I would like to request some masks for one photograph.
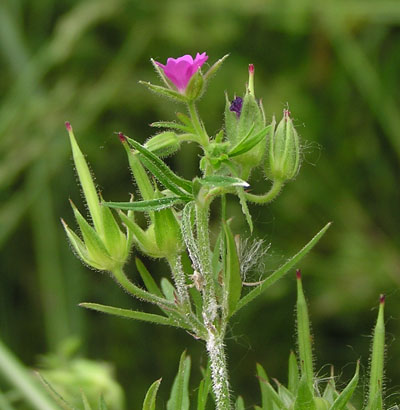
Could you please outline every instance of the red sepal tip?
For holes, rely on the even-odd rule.
[[[301,271],[302,270],[298,269],[296,271],[296,277],[299,281],[301,278]]]
[[[122,132],[118,132],[118,136],[121,142],[124,143],[126,141],[126,137],[125,136]]]
[[[380,297],[380,304],[384,304],[385,302],[386,295],[385,294],[381,294]]]
[[[65,124],[65,126],[68,132],[71,132],[72,131],[72,127],[69,121],[66,121]]]
[[[252,74],[254,73],[254,64],[249,64],[249,73]]]

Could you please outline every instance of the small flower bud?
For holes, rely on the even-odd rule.
[[[161,157],[170,155],[176,152],[180,147],[180,143],[178,137],[175,133],[170,131],[166,131],[156,135],[148,140],[145,144],[146,148],[158,156]]]
[[[289,110],[285,109],[283,113],[283,117],[275,131],[272,131],[269,143],[269,147],[268,160],[265,165],[265,172],[267,177],[272,180],[285,181],[292,179],[297,175],[300,167],[300,146],[298,134],[293,125]],[[275,119],[273,119],[273,130],[275,127]]]

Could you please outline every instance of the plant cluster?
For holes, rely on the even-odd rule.
[[[151,125],[161,130],[142,144],[119,131],[118,136],[127,154],[129,164],[139,195],[126,202],[106,202],[98,191],[84,156],[79,147],[70,124],[66,123],[76,169],[90,215],[91,223],[71,204],[81,235],[77,235],[63,220],[65,231],[74,250],[83,263],[94,269],[109,272],[121,287],[133,296],[158,307],[161,313],[156,314],[91,303],[81,303],[84,307],[114,315],[180,328],[204,342],[209,363],[198,391],[197,410],[206,409],[208,395],[212,396],[217,410],[232,410],[233,396],[230,387],[224,341],[230,319],[299,263],[326,232],[330,224],[321,229],[301,250],[271,274],[254,283],[249,283],[244,279],[246,261],[239,248],[240,237],[233,234],[226,206],[226,195],[237,196],[251,233],[253,225],[248,203],[266,205],[277,197],[286,183],[295,178],[301,166],[301,143],[288,108],[277,124],[275,117],[268,121],[261,102],[255,95],[254,66],[249,64],[249,78],[243,96],[226,96],[224,123],[219,133],[210,136],[197,111],[196,103],[202,96],[210,80],[228,56],[223,57],[203,73],[202,69],[209,56],[198,53],[195,58],[188,55],[175,59],[170,57],[165,65],[151,60],[164,85],[142,83],[157,94],[186,105],[188,114],[177,113],[177,121],[156,122]],[[358,364],[353,378],[344,390],[337,392],[332,376],[321,393],[315,384],[308,314],[298,271],[298,300],[297,305],[298,355],[290,354],[288,388],[280,384],[274,389],[261,365],[257,367],[262,396],[262,410],[293,409],[351,409],[350,400],[359,378]],[[383,296],[374,335],[369,392],[365,405],[368,410],[382,409],[383,351],[384,347]],[[169,168],[162,158],[176,152],[185,141],[198,144],[202,151],[199,166],[202,175],[191,180],[184,179]],[[191,359],[183,353],[167,407],[171,410],[189,409],[188,385]],[[171,276],[160,278],[150,273],[140,259],[136,258],[136,266],[145,288],[132,281],[126,272],[126,266],[133,248],[145,256],[165,260]],[[260,194],[250,192],[254,168],[263,168],[268,191]],[[220,222],[215,242],[210,240],[210,204],[219,200]],[[142,409],[154,409],[159,380],[149,388]],[[139,212],[146,213],[147,226],[142,226],[134,216]],[[245,409],[243,399],[239,397],[235,405],[237,409]],[[112,210],[117,209],[119,221]]]

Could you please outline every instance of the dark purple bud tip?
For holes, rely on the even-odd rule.
[[[288,109],[284,109],[283,111],[283,115],[285,119],[286,120],[290,119],[291,113]]]
[[[230,106],[230,111],[235,112],[238,118],[240,117],[241,112],[243,103],[243,99],[240,97],[236,97],[232,102]]]
[[[249,64],[249,74],[254,74],[254,65],[253,64]]]
[[[124,143],[126,141],[126,137],[125,136],[122,132],[118,132],[118,136],[121,142]]]
[[[386,298],[385,294],[381,294],[380,297],[380,304],[384,304],[385,302],[385,298]]]
[[[299,280],[301,280],[301,271],[302,270],[298,269],[296,271],[296,278]]]
[[[66,121],[65,124],[65,126],[68,132],[71,132],[72,131],[72,127],[69,121]]]

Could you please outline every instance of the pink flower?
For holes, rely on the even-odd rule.
[[[205,62],[207,61],[208,57],[205,52],[201,54],[197,53],[197,54],[194,60],[191,55],[185,55],[176,59],[172,58],[168,58],[166,66],[156,61],[154,62],[163,69],[164,73],[169,80],[175,85],[180,93],[184,93],[189,82],[192,77]]]

